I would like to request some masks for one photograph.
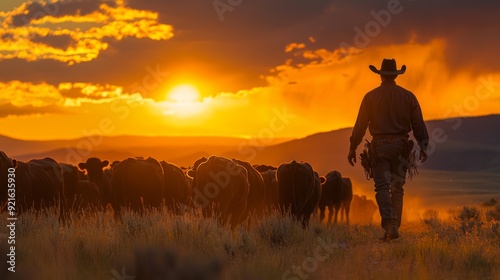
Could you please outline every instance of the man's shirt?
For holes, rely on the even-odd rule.
[[[371,135],[403,135],[407,136],[411,129],[421,149],[426,150],[429,140],[428,132],[424,123],[420,106],[417,99],[413,93],[397,85],[394,80],[386,80],[378,87],[369,92],[365,95],[361,104],[356,122],[350,140],[350,149],[354,151],[361,142],[367,127],[368,127]]]

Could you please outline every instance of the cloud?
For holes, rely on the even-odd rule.
[[[63,98],[57,88],[51,85],[44,83],[38,84],[26,83],[19,81],[11,81],[7,83],[0,83],[0,118],[23,116],[37,116],[47,114],[67,114],[68,112],[63,106]]]
[[[10,13],[7,14],[4,24],[10,25],[16,27],[27,25],[34,21],[45,21],[50,17],[54,18],[56,17],[63,18],[66,16],[71,16],[78,15],[84,17],[99,9],[100,4],[105,2],[103,1],[88,0],[86,1],[67,1],[47,2],[29,1],[25,2]],[[109,2],[107,4],[113,4],[115,3]]]
[[[42,107],[61,104],[61,99],[62,97],[58,90],[54,86],[44,83],[38,84],[26,83],[18,81],[12,81],[7,83],[0,83],[0,104],[4,104],[9,103],[15,106],[20,106],[18,107],[27,106]]]
[[[110,99],[118,97],[122,95],[122,88],[117,86],[111,85],[104,85],[85,83],[62,83],[58,85],[58,89],[62,96],[69,98],[80,98],[85,97],[91,99],[97,100],[102,99]]]
[[[79,107],[83,107],[88,104],[109,104],[118,100],[142,104],[146,100],[138,93],[123,93],[123,88],[113,85],[106,84],[106,85],[83,83],[62,83],[56,86],[44,83],[37,84],[26,82],[16,81],[12,81],[7,83],[0,83],[0,106],[4,106],[7,113],[2,114],[1,117],[9,115],[26,115],[32,112],[37,114],[46,113],[64,113]]]
[[[305,48],[305,44],[301,43],[290,43],[290,44],[286,46],[285,51],[286,52],[288,53],[289,52],[293,51],[295,49],[301,49]]]
[[[65,50],[69,47],[75,44],[74,40],[71,36],[67,35],[63,35],[55,36],[51,35],[43,36],[39,36],[37,35],[32,37],[31,41],[36,44],[40,44],[45,45],[51,47],[55,49],[60,49]]]
[[[77,63],[92,61],[108,48],[110,39],[119,41],[129,37],[138,39],[167,40],[173,36],[173,26],[158,23],[158,14],[154,12],[127,8],[123,1],[99,1],[93,0],[91,1],[26,2],[15,9],[1,14],[3,18],[0,34],[2,41],[0,45],[0,59],[12,59],[16,58],[28,61],[45,60],[55,60],[71,65]]]
[[[0,107],[0,119],[10,117],[31,117],[43,115],[48,114],[62,114],[67,112],[62,111],[60,107],[55,106],[35,107],[30,105],[18,107],[11,104],[2,104]]]
[[[0,83],[0,118],[19,116],[37,116],[47,114],[67,114],[67,109],[66,111],[63,105],[63,98],[59,91],[53,86],[44,83],[40,84],[25,83],[18,81],[13,81],[6,83]]]

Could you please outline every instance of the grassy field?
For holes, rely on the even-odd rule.
[[[389,243],[377,241],[382,232],[378,224],[352,225],[323,225],[313,218],[310,227],[304,230],[291,219],[274,214],[232,231],[228,228],[220,226],[214,221],[188,214],[176,216],[163,211],[153,211],[142,217],[135,213],[125,211],[122,223],[115,223],[111,212],[98,212],[72,216],[70,225],[61,227],[54,210],[40,214],[30,213],[18,217],[16,226],[16,273],[8,272],[3,259],[0,266],[0,279],[218,279],[500,279],[500,207],[494,206],[464,207],[447,215],[448,219],[442,219],[437,211],[428,210],[418,219],[404,224],[400,230],[401,238]],[[0,239],[1,257],[5,259],[8,252],[6,239]],[[2,232],[6,228],[6,218],[2,217]],[[157,278],[152,275],[162,275]]]

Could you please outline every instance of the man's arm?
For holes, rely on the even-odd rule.
[[[420,156],[421,161],[424,162],[427,158],[427,150],[429,139],[428,133],[423,117],[420,105],[416,97],[413,94],[413,100],[411,108],[411,125],[413,132],[421,151]]]
[[[362,139],[364,136],[367,128],[369,124],[369,120],[370,108],[368,99],[366,94],[361,104],[358,114],[356,122],[353,129],[352,134],[350,138],[350,150],[356,150],[357,146],[361,143]]]
[[[350,149],[348,155],[348,161],[353,167],[356,162],[356,150],[357,146],[361,143],[363,137],[366,131],[366,129],[369,123],[370,108],[368,100],[366,94],[361,104],[358,114],[356,122],[353,129],[352,134],[350,138]]]

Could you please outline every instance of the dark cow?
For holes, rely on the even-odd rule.
[[[190,167],[181,166],[180,168],[185,175],[187,180],[190,185],[193,185],[190,183],[193,181],[188,179],[192,179],[192,175],[191,177],[188,173],[190,172],[194,172],[192,168]]]
[[[195,175],[196,175],[196,171],[200,164],[201,164],[207,161],[208,159],[204,156],[195,161],[195,162],[192,168],[188,169],[186,172],[186,174],[189,178],[194,179]]]
[[[279,201],[278,186],[278,182],[276,176],[277,171],[276,170],[272,170],[271,169],[261,173],[263,178],[266,189],[266,197],[265,204],[268,210],[271,211],[274,209],[279,209]]]
[[[373,222],[373,217],[376,212],[378,208],[376,204],[373,200],[367,198],[365,195],[361,196],[354,194],[352,199],[351,208],[352,212],[351,219],[354,223],[369,223]]]
[[[318,172],[314,171],[315,183],[315,192],[313,197],[313,201],[317,202],[309,204],[306,209],[307,213],[312,213],[308,216],[315,213],[314,212],[318,207],[321,197],[322,190],[321,186],[326,180],[326,179],[318,174]]]
[[[320,181],[320,177],[313,169],[309,163],[305,162],[298,163],[295,160],[289,163],[284,163],[279,166],[277,170],[278,191],[280,208],[283,213],[289,211],[294,218],[301,222],[304,228],[308,226],[309,220],[312,213],[317,206],[321,195]]]
[[[246,169],[229,159],[217,156],[211,156],[204,162],[202,162],[189,174],[194,175],[193,186],[194,203],[201,207],[203,215],[209,217],[221,217],[223,224],[230,223],[233,228],[247,219],[247,201],[250,188]]]
[[[129,158],[113,166],[112,178],[111,182],[113,199],[112,204],[117,219],[121,219],[121,207],[130,207],[130,209],[143,213],[144,208],[155,207],[160,207],[164,201],[165,195],[165,187],[162,168],[159,162],[153,158],[143,159]]]
[[[343,177],[342,180],[342,189],[341,210],[341,220],[343,220],[345,214],[346,222],[349,226],[349,220],[350,208],[352,200],[353,194],[352,183],[350,179],[350,178]]]
[[[266,191],[265,207],[266,207],[268,211],[272,211],[274,209],[279,209],[278,188],[278,184],[276,174],[277,167],[266,165],[254,165],[254,168],[260,172],[263,178]]]
[[[264,181],[262,176],[250,163],[236,159],[232,159],[235,163],[245,168],[247,171],[248,180],[250,189],[247,200],[247,207],[249,214],[254,214],[258,217],[264,213],[264,209],[266,194],[266,190]]]
[[[50,158],[38,159],[31,160],[28,162],[22,162],[11,159],[3,152],[0,152],[0,188],[2,191],[0,195],[1,204],[5,205],[8,199],[7,195],[8,193],[7,189],[9,180],[8,178],[15,179],[10,181],[15,184],[15,208],[18,213],[21,213],[32,207],[36,210],[53,206],[59,207],[60,217],[64,222],[65,209],[64,204],[64,189],[63,172],[61,166],[54,160]]]
[[[85,210],[93,209],[97,209],[96,207],[104,206],[101,203],[101,197],[99,187],[94,183],[88,180],[82,180],[77,182],[76,189],[76,194],[73,206],[75,210],[82,209],[87,209]]]
[[[86,163],[79,163],[78,166],[81,170],[86,170],[88,178],[88,180],[98,186],[100,194],[102,205],[104,206],[112,202],[111,191],[111,174],[109,170],[104,170],[109,164],[108,160],[101,161],[99,158],[92,157],[87,159]]]
[[[325,210],[328,206],[329,213],[328,218],[328,223],[331,223],[333,214],[334,216],[334,223],[337,223],[339,210],[341,210],[341,214],[342,220],[345,213],[347,224],[349,224],[349,213],[350,205],[352,198],[352,184],[350,183],[350,179],[347,178],[343,179],[339,171],[330,171],[326,176],[326,180],[322,186],[322,194],[319,205],[320,213],[320,221],[323,221],[325,214]]]
[[[76,167],[70,164],[60,163],[63,171],[64,184],[65,188],[65,197],[67,205],[70,209],[74,210],[78,210],[82,208],[90,208],[99,205],[101,201],[99,187],[94,183],[87,180],[87,176]]]
[[[168,208],[176,213],[181,213],[182,208],[187,206],[191,206],[191,200],[192,194],[191,187],[188,183],[187,177],[182,169],[176,165],[165,161],[160,161],[163,171],[164,180],[165,186],[165,192],[166,198],[165,203]]]
[[[320,221],[322,222],[325,217],[325,211],[327,207],[329,211],[328,222],[330,224],[332,220],[333,214],[336,213],[335,218],[335,223],[337,220],[337,215],[341,205],[342,183],[342,175],[337,171],[330,171],[326,176],[326,181],[322,185],[322,193],[319,205],[320,215]],[[333,211],[335,207],[335,212]]]

